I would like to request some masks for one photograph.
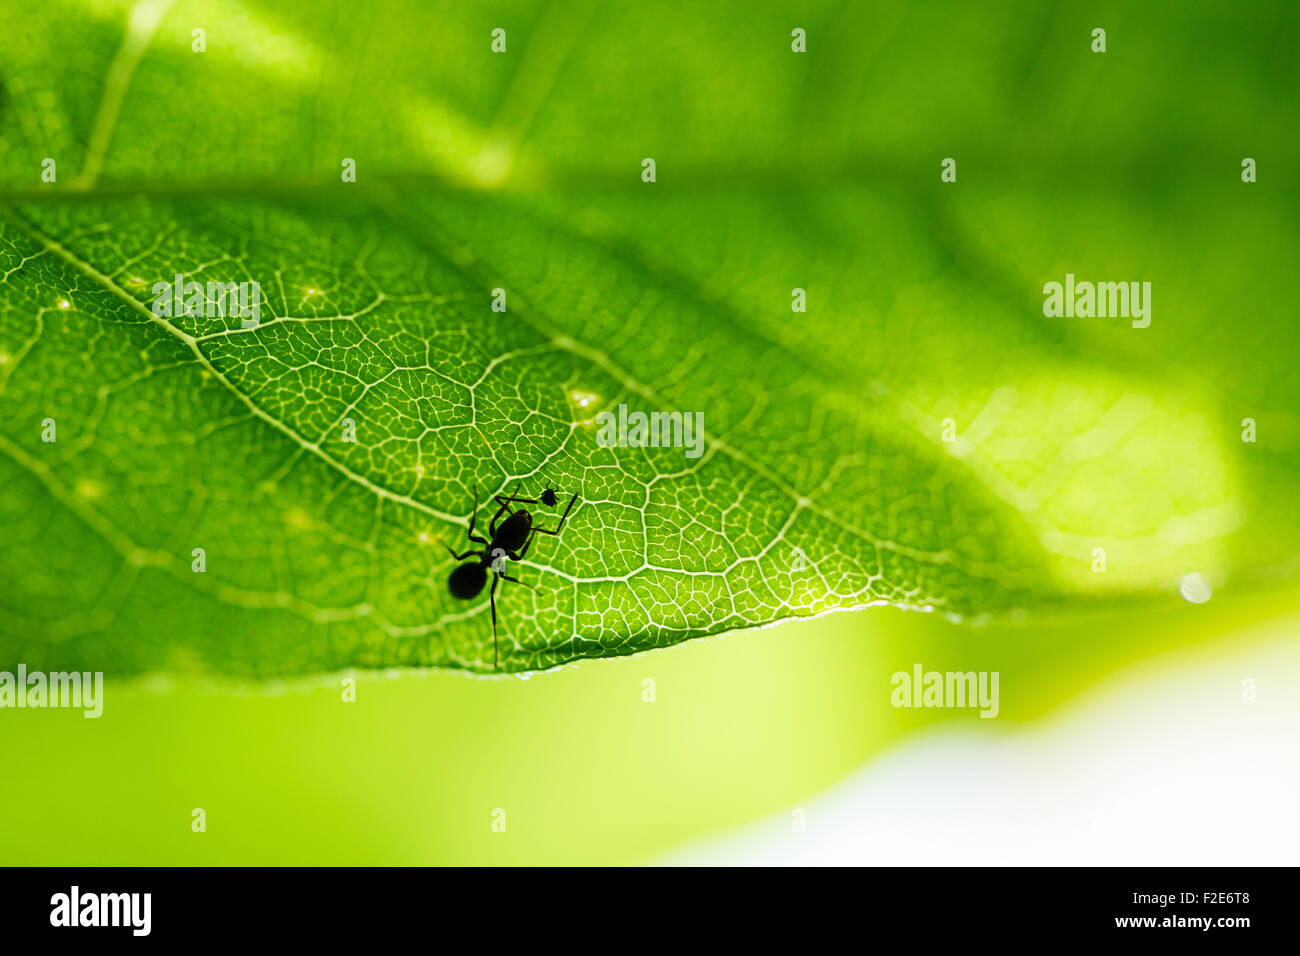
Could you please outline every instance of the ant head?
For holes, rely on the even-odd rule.
[[[477,596],[485,586],[487,578],[487,571],[481,564],[474,562],[468,562],[455,568],[449,578],[449,588],[452,595],[458,598],[467,599]]]
[[[548,487],[541,493],[540,498],[541,502],[549,507],[554,507],[557,503],[556,492],[552,489]]]

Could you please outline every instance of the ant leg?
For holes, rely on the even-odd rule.
[[[571,498],[569,503],[555,530],[549,530],[536,525],[531,528],[522,548],[519,550],[518,557],[512,556],[512,560],[521,560],[525,557],[533,542],[537,533],[545,533],[549,535],[558,536],[561,532],[565,521],[579,496],[575,494]]]
[[[495,594],[498,582],[497,576],[494,574],[490,594],[490,600],[492,617],[494,640],[494,669],[499,669],[499,665],[497,627],[497,618],[495,600]]]
[[[531,590],[536,590],[536,586],[529,584],[511,576],[501,573],[500,576],[504,580],[520,584]]]
[[[496,531],[496,525],[502,513],[513,513],[513,509],[510,508],[509,503],[534,504],[538,503],[538,499],[525,498],[517,496],[497,495],[493,495],[494,499],[499,503],[500,507],[498,511],[492,520],[490,527],[490,535],[495,537]],[[518,491],[521,482],[518,482],[515,490]]]
[[[497,512],[493,517],[490,523],[489,533],[491,537],[495,538],[497,531],[497,523],[503,512],[508,512],[513,513],[504,502],[502,502],[500,496],[493,496],[502,504]]]
[[[522,485],[522,479],[517,481],[514,495],[495,495],[493,498],[504,506],[505,502],[529,503],[534,504],[539,503],[539,499],[522,497],[519,496],[519,491]]]
[[[443,545],[449,552],[455,560],[460,561],[480,553],[478,551],[471,549],[462,554],[456,554],[454,550],[444,542]],[[475,539],[481,542],[483,539]]]
[[[502,503],[498,511],[493,517],[490,523],[489,535],[495,539],[497,532],[497,528],[498,522],[503,512],[513,514],[506,504]]]
[[[478,506],[478,499],[477,488],[475,485],[474,490],[474,509],[472,513],[468,530],[468,539],[472,542],[482,544],[488,544],[482,537],[474,535],[474,530]]]
[[[569,503],[556,529],[552,530],[546,529],[535,525],[532,531],[552,535],[559,535],[562,530],[564,523],[579,495],[575,493],[571,498]]]
[[[513,509],[506,503],[517,499],[508,496],[498,495],[492,497],[499,503],[500,507],[492,519],[490,525],[490,536],[495,538],[496,534],[497,523],[503,513],[508,513],[513,514]]]

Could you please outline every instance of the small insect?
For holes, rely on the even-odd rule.
[[[550,487],[548,480],[545,488],[539,497],[541,502],[549,507],[555,507],[557,503],[557,495],[556,491]]]
[[[547,529],[533,523],[533,514],[525,508],[510,506],[542,503],[554,507],[557,502],[556,492],[548,486],[538,499],[519,497],[517,484],[515,496],[494,495],[500,507],[489,523],[489,541],[474,533],[478,504],[477,489],[474,495],[475,503],[468,530],[468,540],[484,547],[459,554],[444,544],[457,562],[472,558],[452,571],[448,582],[451,595],[463,599],[472,599],[480,594],[486,583],[490,571],[493,576],[490,594],[494,639],[494,669],[499,665],[495,595],[499,579],[521,584],[532,589],[536,588],[505,573],[506,560],[519,561],[523,559],[537,534],[559,535],[568,516],[579,496],[576,492],[571,498],[556,528]],[[508,516],[497,525],[504,513]]]

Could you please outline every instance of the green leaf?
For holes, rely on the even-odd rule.
[[[519,671],[667,646],[692,637],[882,603],[972,619],[1010,613],[1038,620],[1101,604],[1176,601],[1182,576],[1199,572],[1216,587],[1261,586],[1292,575],[1300,433],[1285,276],[1296,264],[1294,168],[1285,105],[1252,88],[1188,95],[1122,53],[1089,56],[1082,21],[1048,20],[1032,3],[996,31],[972,12],[872,15],[833,4],[800,11],[509,5],[487,10],[315,3],[290,16],[266,6],[147,4],[70,15],[63,6],[32,5],[0,44],[5,96],[0,114],[0,510],[8,539],[0,557],[0,659],[34,667],[290,675],[352,667],[438,666],[493,670],[493,633],[487,600],[458,601],[445,586],[478,492],[480,530],[503,492],[581,494],[561,537],[538,539],[499,599],[501,670]],[[1070,271],[1085,279],[1153,281],[1153,324],[1044,318],[1040,287]],[[600,446],[594,417],[620,407],[703,414],[704,453]],[[154,286],[179,273],[187,280],[261,283],[262,322],[153,314]],[[1183,29],[1244,64],[1295,15],[1282,6],[1246,25],[1186,13]],[[1130,14],[1126,35],[1158,57],[1166,30],[1156,14]],[[1237,177],[1246,148],[1271,172],[1250,186]],[[809,54],[790,53],[790,27],[809,29]],[[939,182],[942,157],[958,156],[958,183]],[[508,29],[508,53],[491,53],[489,32]],[[1258,444],[1239,440],[1244,417],[1259,422]],[[641,182],[643,157],[657,159],[657,183]],[[40,181],[43,158],[57,160],[58,182]],[[807,290],[808,312],[791,312],[792,289]],[[207,53],[191,51],[193,28],[207,29]],[[507,290],[508,312],[491,311],[495,288]],[[343,159],[356,160],[357,182],[340,180]],[[1248,124],[1232,95],[1257,105]],[[1054,103],[1042,130],[1025,123]],[[1089,130],[1107,123],[1106,149]]]

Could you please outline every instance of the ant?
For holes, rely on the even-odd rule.
[[[484,546],[479,550],[474,548],[458,555],[450,546],[444,545],[457,561],[473,558],[453,570],[448,581],[451,594],[460,599],[472,599],[480,594],[486,583],[489,570],[493,573],[490,595],[494,638],[494,670],[499,667],[495,594],[499,579],[519,583],[531,589],[535,588],[504,572],[506,560],[521,561],[526,554],[536,534],[541,533],[558,536],[579,495],[575,493],[571,498],[556,528],[552,530],[535,525],[532,513],[525,508],[511,509],[510,504],[543,504],[554,507],[557,503],[556,492],[547,486],[538,499],[518,497],[519,482],[514,496],[494,495],[500,507],[489,523],[489,541],[475,534],[474,529],[478,506],[478,492],[474,491],[474,511],[471,515],[468,531],[468,541]],[[508,511],[508,517],[498,526],[498,520]]]

